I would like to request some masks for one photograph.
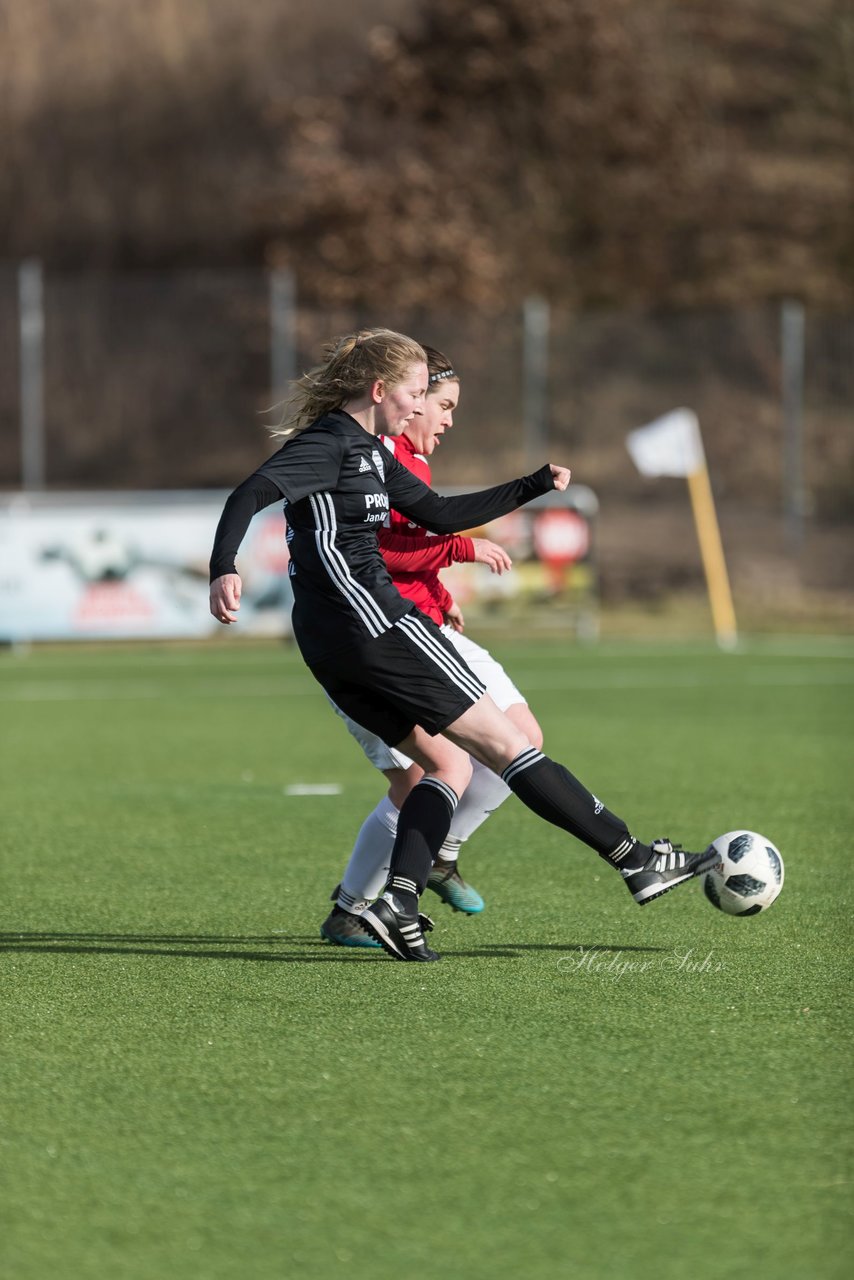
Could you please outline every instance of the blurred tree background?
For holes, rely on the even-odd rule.
[[[854,472],[854,8],[844,0],[427,0],[252,0],[25,0],[0,0],[0,331],[0,485],[20,484],[16,265],[31,256],[45,265],[45,375],[47,486],[61,488],[227,487],[270,450],[259,413],[271,400],[268,272],[285,267],[297,284],[297,360],[305,368],[329,334],[362,322],[397,324],[454,353],[465,375],[465,429],[435,464],[436,483],[485,482],[517,471],[523,463],[520,314],[524,300],[538,294],[551,304],[549,440],[604,500],[599,534],[603,593],[611,598],[698,586],[700,571],[684,493],[678,482],[658,483],[654,500],[625,453],[624,432],[683,402],[700,414],[738,591],[767,608],[802,589],[851,593]],[[780,302],[792,298],[806,307],[805,540],[787,537],[783,506]]]
[[[728,304],[787,296],[833,306],[854,299],[854,18],[849,0],[650,0],[358,0],[305,6],[293,0],[150,0],[145,6],[106,0],[0,0],[0,185],[5,257],[37,256],[51,266],[152,267],[286,263],[295,268],[301,298],[371,306],[392,296],[402,305],[512,302],[534,291],[576,306]]]

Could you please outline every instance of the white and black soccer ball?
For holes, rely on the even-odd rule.
[[[720,856],[720,861],[704,877],[704,890],[707,898],[715,907],[730,915],[743,916],[755,915],[767,909],[778,897],[784,882],[784,867],[782,858],[777,847],[761,834],[746,830],[734,830],[715,839],[712,844]]]

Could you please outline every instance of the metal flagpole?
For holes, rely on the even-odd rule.
[[[22,487],[26,490],[43,489],[45,480],[44,409],[44,324],[42,266],[38,260],[30,259],[22,262],[19,267],[18,278],[20,345],[19,369],[20,389],[21,471]]]

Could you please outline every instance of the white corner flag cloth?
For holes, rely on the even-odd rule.
[[[697,415],[690,410],[681,407],[628,434],[626,444],[635,465],[642,475],[653,477],[658,476],[686,477],[705,468],[705,458]]]

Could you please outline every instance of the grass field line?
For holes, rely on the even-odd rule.
[[[0,691],[0,702],[37,702],[42,701],[61,702],[111,700],[153,700],[189,698],[208,699],[295,696],[293,697],[322,696],[318,685],[302,681],[290,681],[280,682],[273,678],[255,681],[239,678],[232,681],[206,681],[199,684],[183,683],[178,686],[139,682],[117,681],[101,681],[95,684],[67,682],[28,682]]]
[[[763,669],[735,672],[741,679],[723,678],[719,679],[687,672],[648,672],[628,671],[607,673],[604,677],[566,672],[530,675],[518,670],[512,672],[516,684],[527,689],[538,690],[561,689],[656,689],[729,687],[755,685],[789,687],[806,687],[814,685],[848,685],[854,683],[854,670],[839,672],[816,667],[812,669],[791,668],[774,671]]]
[[[740,635],[737,649],[724,655],[710,638],[693,641],[657,639],[603,639],[592,646],[576,644],[569,636],[564,642],[553,638],[528,637],[524,644],[537,650],[537,662],[547,666],[574,660],[575,656],[613,661],[670,661],[677,658],[722,657],[733,662],[750,658],[854,660],[854,637],[839,634],[786,636],[770,635]],[[220,646],[214,642],[194,642],[174,648],[164,641],[162,647],[106,641],[100,643],[90,642],[79,649],[73,642],[55,647],[19,643],[0,650],[0,676],[22,672],[30,662],[47,665],[52,668],[72,667],[76,672],[87,667],[102,673],[105,663],[131,663],[136,669],[197,668],[200,659],[214,666],[237,662],[243,667],[262,666],[299,656],[295,645],[281,641],[258,645],[252,640]],[[472,638],[500,654],[505,649],[512,651],[520,642],[493,632],[479,634],[473,626]]]
[[[321,696],[319,688],[309,677],[281,680],[274,676],[263,678],[256,675],[225,680],[183,681],[179,684],[101,679],[96,682],[59,680],[25,681],[0,690],[0,702],[49,702],[249,698]],[[854,685],[854,670],[834,670],[823,667],[741,670],[726,673],[741,678],[714,678],[689,672],[624,670],[601,673],[563,671],[533,674],[515,669],[512,674],[517,685],[525,691],[644,689],[751,687],[840,687]]]

